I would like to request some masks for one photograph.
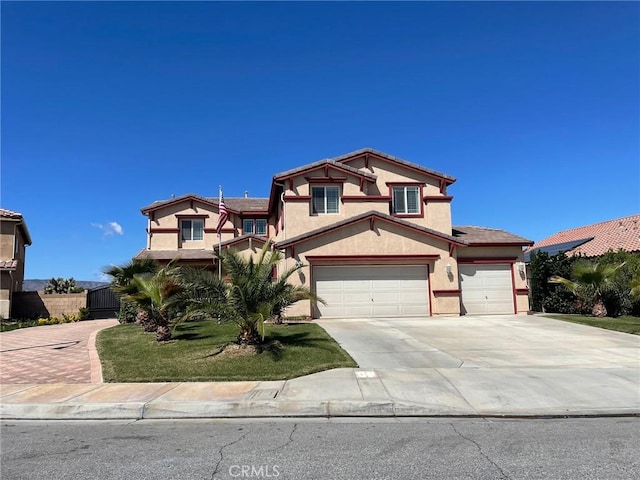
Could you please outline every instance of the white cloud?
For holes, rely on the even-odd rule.
[[[91,223],[92,227],[100,229],[102,231],[104,236],[110,236],[115,234],[119,235],[123,235],[124,231],[121,225],[114,221],[113,222],[109,222],[105,224],[97,223]]]

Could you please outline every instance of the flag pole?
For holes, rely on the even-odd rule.
[[[218,238],[219,242],[218,249],[218,269],[219,279],[222,279],[221,257],[221,230],[219,227],[218,232]],[[222,202],[223,195],[222,192],[222,187],[223,186],[219,185],[219,214],[221,214],[220,209],[220,205]]]

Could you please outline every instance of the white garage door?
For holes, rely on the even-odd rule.
[[[319,266],[312,268],[316,294],[325,301],[326,305],[318,304],[320,317],[357,318],[378,317],[429,316],[429,293],[427,279],[427,266],[352,266]]]
[[[462,314],[514,314],[514,304],[512,286],[511,265],[500,265],[459,265],[459,269],[462,297]]]

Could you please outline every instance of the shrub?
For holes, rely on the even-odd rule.
[[[121,324],[126,323],[132,323],[136,322],[136,317],[138,313],[138,308],[134,303],[127,300],[123,297],[120,301],[120,308],[117,317]]]
[[[531,308],[535,311],[553,313],[590,314],[594,302],[578,298],[561,285],[549,283],[549,279],[554,275],[568,279],[572,278],[572,269],[574,264],[579,261],[584,261],[585,257],[577,256],[568,257],[562,253],[552,256],[544,252],[535,252],[531,255],[529,280],[531,295]],[[602,294],[602,299],[609,316],[615,317],[623,315],[631,315],[640,316],[640,297],[636,298],[630,294],[633,278],[640,278],[640,254],[620,250],[616,252],[610,251],[602,256],[588,259],[591,263],[611,266],[624,265],[616,271],[611,283],[611,288]]]

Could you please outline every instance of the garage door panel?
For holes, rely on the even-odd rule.
[[[322,317],[394,317],[408,315],[429,315],[428,297],[427,266],[359,266],[332,267],[328,266],[314,267],[313,271],[316,294],[327,302],[326,306],[318,305],[318,309]]]
[[[463,313],[472,314],[509,314],[514,312],[511,270],[510,264],[501,264],[499,265],[460,265],[459,268]]]
[[[342,299],[343,303],[371,303],[371,297],[368,292],[358,291],[350,291],[346,289],[343,294]]]

